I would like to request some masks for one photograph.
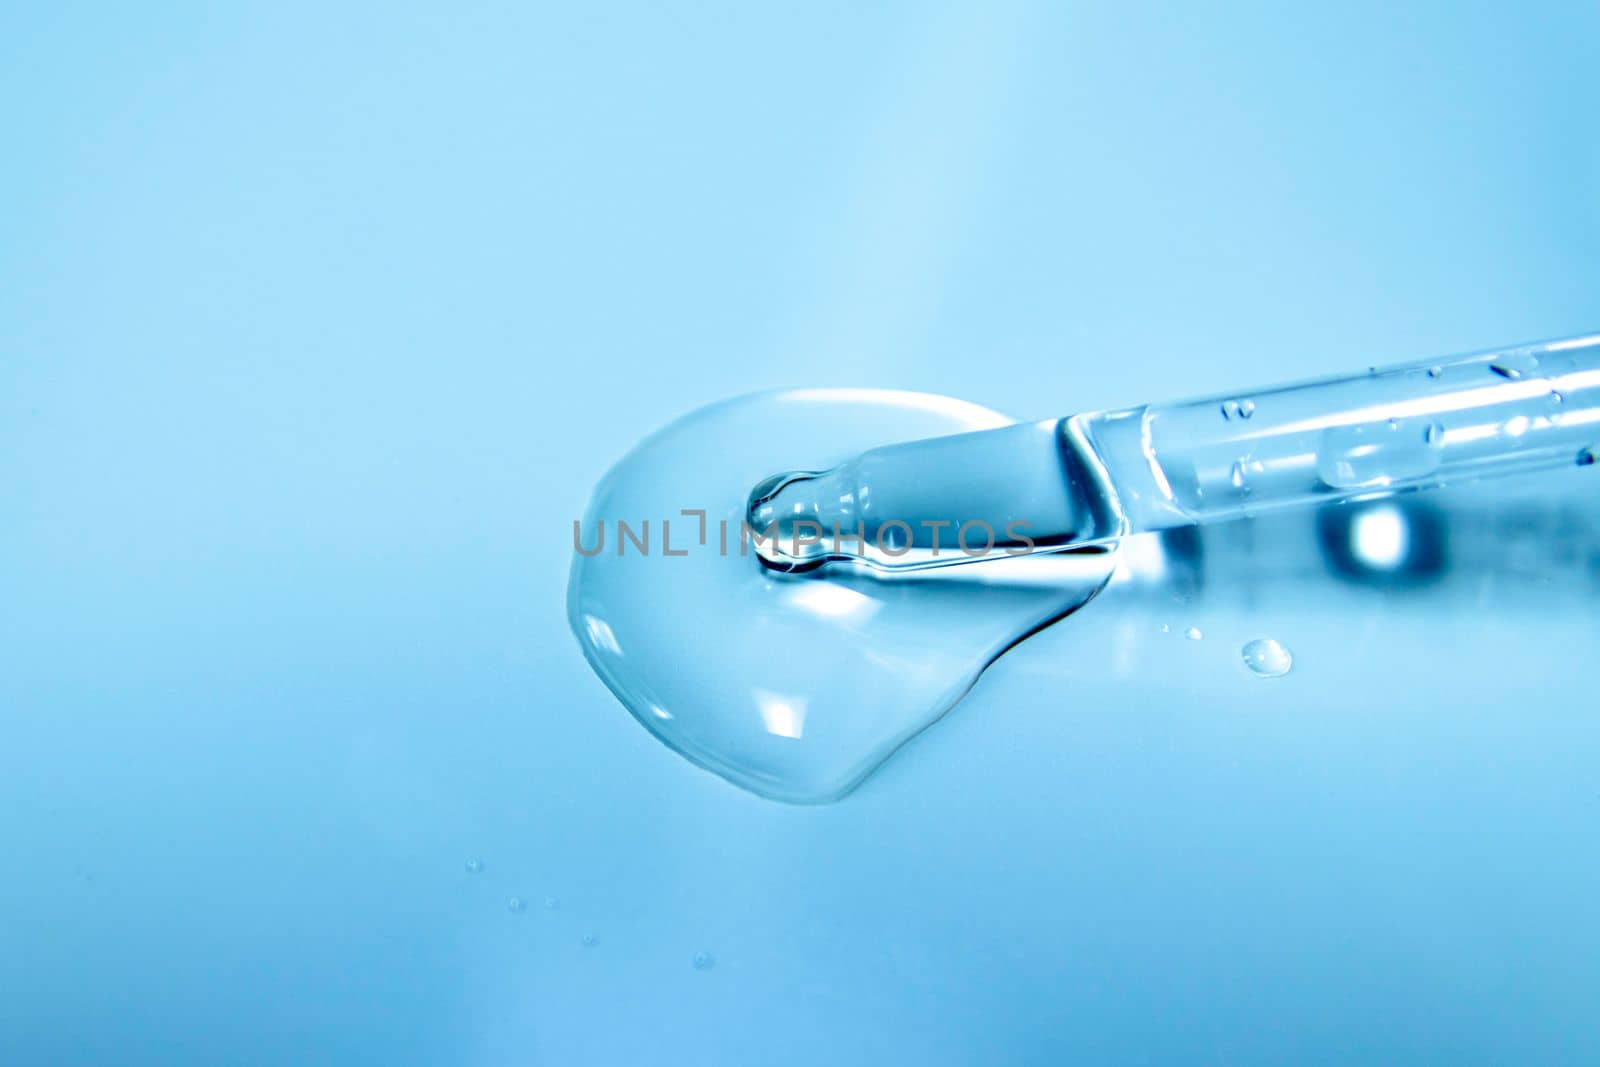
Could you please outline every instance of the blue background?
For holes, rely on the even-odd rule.
[[[549,1063],[1574,1062],[1599,1056],[1600,953],[1593,600],[1560,618],[1533,609],[1496,631],[1367,603],[1363,624],[1298,635],[1294,714],[1218,726],[1204,677],[1237,682],[1236,643],[1185,646],[1197,683],[1155,650],[1083,702],[1064,663],[1089,673],[1090,612],[1009,655],[955,713],[844,804],[797,810],[746,796],[675,758],[635,725],[587,669],[562,615],[571,526],[598,477],[643,434],[698,405],[762,387],[861,384],[943,392],[1033,418],[1595,329],[1600,265],[1600,12],[1592,5],[821,5],[705,7],[9,5],[0,18],[0,1058],[9,1063]],[[1487,655],[1509,666],[1508,690],[1477,702],[1440,680]]]

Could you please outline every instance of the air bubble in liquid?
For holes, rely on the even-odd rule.
[[[466,872],[470,874],[477,874],[482,872],[484,868],[482,861],[475,858],[466,860],[465,867]]]
[[[1190,640],[1198,641],[1203,639],[1203,632],[1197,627],[1190,626],[1185,632],[1185,637]]]
[[[1336,489],[1375,488],[1425,477],[1440,465],[1441,455],[1424,433],[1404,433],[1400,424],[1387,420],[1331,427],[1321,433],[1317,454],[1317,474],[1326,485]]]
[[[525,900],[519,897],[513,897],[508,900],[507,906],[509,911],[513,913],[521,913],[525,911],[527,906]]]
[[[1274,639],[1264,638],[1250,641],[1242,647],[1241,654],[1244,664],[1255,674],[1262,677],[1277,677],[1287,674],[1292,666],[1292,656],[1288,649]]]
[[[1500,376],[1510,380],[1518,380],[1536,373],[1540,364],[1537,357],[1529,353],[1520,353],[1512,352],[1496,358],[1490,365],[1490,370]]]
[[[701,971],[708,971],[714,968],[716,964],[716,960],[715,956],[708,952],[701,951],[694,954],[692,958],[692,964],[695,969]]]

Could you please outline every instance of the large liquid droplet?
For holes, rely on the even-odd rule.
[[[1250,641],[1241,649],[1241,656],[1247,668],[1257,675],[1263,677],[1278,677],[1289,673],[1292,667],[1292,656],[1288,649],[1273,638],[1263,638]]]
[[[862,568],[782,576],[761,567],[752,548],[741,552],[740,526],[752,486],[778,470],[826,470],[858,453],[891,443],[1011,425],[1011,420],[984,408],[947,398],[884,390],[799,390],[739,398],[692,413],[644,441],[604,476],[579,530],[583,552],[593,552],[600,527],[606,534],[596,555],[576,554],[568,590],[569,619],[590,664],[637,720],[667,745],[739,786],[778,800],[818,803],[845,795],[906,741],[950,710],[994,659],[1025,636],[1085,604],[1105,584],[1116,561],[1115,551],[1036,554],[892,576]],[[647,519],[652,530],[648,552],[615,537],[618,520],[637,532]],[[993,478],[1003,472],[944,469],[926,472],[929,479]],[[663,554],[663,520],[668,521],[672,557]]]

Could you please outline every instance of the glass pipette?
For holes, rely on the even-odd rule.
[[[1372,497],[1542,469],[1595,463],[1600,445],[1600,333],[1188,401],[1097,412],[873,449],[830,470],[787,472],[765,479],[752,490],[748,511],[749,538],[765,566],[792,572],[835,562],[888,570],[916,570],[1046,551],[1096,548],[1135,533],[1219,522],[1270,511]]]

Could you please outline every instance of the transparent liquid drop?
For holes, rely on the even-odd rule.
[[[1249,419],[1254,414],[1256,407],[1252,400],[1245,399],[1238,402],[1238,413],[1241,419]]]
[[[521,913],[525,911],[527,906],[525,900],[519,897],[513,897],[508,900],[507,908],[511,913]]]
[[[846,794],[913,736],[945,714],[999,655],[1032,632],[1080,608],[1105,585],[1118,558],[1115,551],[1038,554],[906,574],[834,567],[788,576],[764,569],[738,535],[752,486],[778,471],[827,469],[866,450],[888,444],[1011,425],[1013,421],[977,405],[930,395],[881,390],[816,390],[760,394],[714,405],[679,420],[644,441],[602,478],[580,527],[582,546],[593,549],[597,524],[605,524],[606,540],[597,555],[575,554],[568,590],[569,621],[591,666],[638,722],[673,750],[741,787],[777,800],[820,803]],[[652,553],[641,553],[615,539],[615,521],[652,522]],[[936,490],[938,479],[965,480],[986,474],[963,468],[926,472]],[[669,522],[674,558],[660,553],[663,519]],[[698,516],[684,517],[683,510],[705,511],[705,544]]]
[[[702,951],[695,954],[692,959],[692,964],[695,970],[708,971],[714,968],[716,964],[716,957],[710,953]]]
[[[1292,666],[1292,655],[1282,644],[1272,638],[1264,638],[1250,641],[1242,647],[1241,654],[1244,664],[1255,674],[1262,677],[1276,677],[1288,674]]]
[[[594,934],[589,933],[582,935],[580,943],[586,948],[590,948],[595,947],[598,943],[598,937]]]
[[[1185,637],[1190,640],[1198,641],[1203,639],[1203,632],[1197,627],[1189,627],[1185,632]]]
[[[1233,400],[1229,400],[1221,403],[1220,410],[1224,420],[1231,420],[1237,417],[1241,414],[1239,404]]]
[[[1437,446],[1442,445],[1444,439],[1445,431],[1442,424],[1436,422],[1428,424],[1424,432],[1424,443],[1431,446]]]
[[[1600,457],[1600,447],[1588,447],[1581,450],[1578,454],[1576,460],[1576,465],[1581,466],[1587,466],[1594,465]]]
[[[1236,460],[1232,466],[1230,474],[1230,481],[1233,487],[1237,489],[1243,489],[1246,483],[1246,468],[1243,460]]]
[[[481,860],[475,858],[466,860],[465,867],[466,872],[470,874],[477,874],[483,872],[484,866]]]
[[[1437,379],[1443,376],[1443,368],[1439,366],[1433,366],[1427,370],[1427,376],[1432,379]]]

